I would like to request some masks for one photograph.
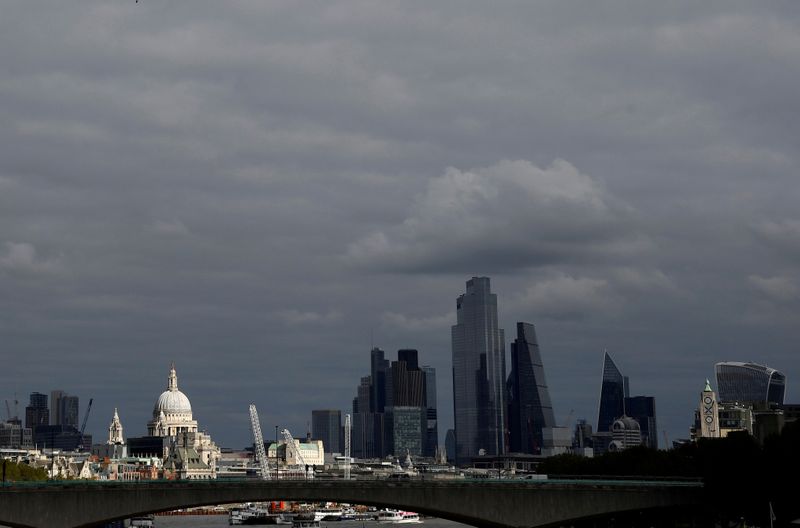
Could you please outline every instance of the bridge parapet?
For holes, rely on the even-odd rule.
[[[449,481],[423,480],[397,481],[317,480],[305,481],[149,481],[130,483],[49,483],[45,485],[17,486],[0,489],[0,524],[23,528],[73,528],[97,526],[110,521],[142,514],[206,505],[272,500],[329,501],[372,505],[410,510],[472,525],[496,528],[548,526],[588,518],[605,516],[621,512],[690,507],[701,504],[702,488],[698,483],[633,481],[570,481],[566,480],[528,481],[511,480]]]

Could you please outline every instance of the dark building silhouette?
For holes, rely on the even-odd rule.
[[[325,409],[327,410],[312,410],[312,438],[316,440],[322,440],[325,451],[331,453],[343,453],[343,447],[340,442],[342,431],[341,410]]]
[[[25,411],[25,427],[33,430],[34,434],[34,442],[35,440],[35,427],[49,425],[48,395],[35,392],[30,394],[30,402]]]
[[[535,454],[540,454],[543,443],[542,428],[556,426],[555,419],[534,326],[528,323],[517,322],[517,339],[511,343],[511,370],[507,382],[509,445],[509,452]]]
[[[427,419],[426,428],[425,456],[434,457],[438,446],[438,416],[437,403],[436,380],[436,373],[434,368],[429,366],[423,366],[422,369],[425,374],[425,394]]]
[[[385,357],[384,351],[376,347],[371,350],[371,394],[369,411],[364,410],[361,412],[366,412],[383,413],[386,405],[387,394],[391,388],[387,384],[387,377],[390,377],[390,362]]]
[[[50,400],[50,425],[68,425],[77,428],[79,419],[79,398],[68,394],[61,390],[52,390]]]
[[[646,446],[654,449],[658,449],[658,435],[656,419],[656,411],[655,398],[648,396],[634,396],[625,399],[625,409],[627,416],[631,417],[639,423],[642,442]]]
[[[451,328],[452,350],[453,390],[456,448],[456,459],[458,463],[466,463],[482,451],[488,455],[498,455],[505,453],[505,421],[506,403],[504,337],[503,330],[498,327],[497,306],[497,296],[491,292],[489,277],[474,277],[466,282],[466,292],[457,298],[457,324]]]
[[[757,403],[772,403],[780,405],[784,404],[786,381],[785,375],[773,368],[753,363],[731,362],[722,362],[715,365],[719,401],[724,402]]]
[[[426,407],[425,392],[425,373],[418,366],[417,350],[402,350],[398,352],[398,361],[392,362],[391,367],[392,401],[392,406],[397,407],[418,407],[422,408]]]
[[[79,430],[75,427],[71,425],[39,425],[33,430],[34,441],[38,448],[55,449],[69,451],[73,451],[82,446],[88,449],[92,444],[92,436],[88,434],[81,435]]]
[[[625,399],[628,395],[628,383],[627,378],[623,376],[607,352],[604,355],[603,375],[601,389],[600,401],[597,430],[598,433],[609,432],[614,421],[625,415]]]

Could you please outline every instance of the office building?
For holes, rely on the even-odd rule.
[[[392,406],[394,407],[387,407],[385,413],[385,427],[387,438],[386,442],[389,447],[389,453],[398,459],[407,455],[416,456],[423,456],[425,429],[426,420],[423,407]]]
[[[534,326],[527,323],[517,322],[517,339],[511,343],[511,369],[507,383],[509,441],[508,451],[516,453],[541,454],[544,445],[542,433],[544,428],[552,428],[556,426],[554,414],[545,376],[544,370]]]
[[[0,449],[27,449],[33,447],[33,442],[32,429],[24,427],[19,423],[11,421],[12,422],[4,422],[0,423]]]
[[[456,444],[456,459],[458,463],[467,463],[479,454],[498,455],[505,453],[505,372],[504,331],[498,327],[497,296],[491,292],[489,277],[474,277],[466,282],[466,292],[456,299],[457,323],[451,328],[454,413]]]
[[[446,433],[445,440],[445,448],[447,455],[447,461],[450,463],[455,463],[456,442],[454,429],[448,429]]]
[[[423,366],[422,370],[425,374],[425,390],[426,412],[427,421],[426,428],[426,436],[424,452],[425,456],[432,457],[436,455],[438,444],[438,418],[437,403],[436,380],[436,373],[434,368],[429,366]]]
[[[342,422],[340,410],[326,409],[328,410],[312,410],[312,438],[315,440],[321,440],[325,451],[329,453],[343,453],[344,451],[340,441],[342,433]]]
[[[608,451],[615,452],[641,445],[642,443],[641,432],[639,423],[631,417],[623,416],[613,422],[611,429],[611,441],[608,447]]]
[[[609,432],[614,421],[625,415],[625,398],[629,396],[627,378],[623,376],[607,352],[604,352],[604,358],[603,371],[597,429],[597,433]]]
[[[35,434],[35,427],[49,425],[48,395],[35,392],[30,394],[30,402],[25,411],[25,427],[34,430],[34,436]]]
[[[384,351],[376,347],[371,350],[370,356],[371,362],[371,370],[370,374],[371,382],[371,392],[370,405],[369,409],[362,409],[361,412],[383,413],[386,405],[387,395],[391,388],[389,385],[387,388],[387,378],[391,378],[390,363],[385,357]]]
[[[654,449],[658,449],[658,435],[656,419],[656,413],[655,398],[648,396],[634,396],[625,399],[625,409],[627,415],[637,421],[640,427],[640,431],[643,445]]]
[[[79,398],[76,396],[72,396],[61,390],[52,390],[50,397],[50,425],[68,425],[77,428],[79,423]]]
[[[766,366],[753,363],[731,362],[720,362],[715,365],[719,402],[757,403],[764,402],[782,405],[784,402],[786,383],[785,375],[775,369]]]

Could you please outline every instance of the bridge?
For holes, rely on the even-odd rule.
[[[531,480],[420,480],[400,481],[320,480],[303,481],[284,480],[274,481],[247,480],[106,482],[86,481],[60,482],[37,485],[17,485],[0,488],[0,524],[16,528],[75,528],[99,526],[110,521],[145,514],[191,507],[256,501],[279,500],[314,502],[327,501],[371,505],[414,511],[479,527],[495,528],[567,526],[594,519],[635,514],[667,519],[670,512],[693,511],[702,501],[702,484],[694,482]]]

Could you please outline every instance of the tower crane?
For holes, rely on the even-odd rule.
[[[255,449],[256,456],[260,466],[262,480],[270,480],[271,476],[269,471],[267,457],[264,447],[264,442],[261,428],[256,408],[254,404],[250,404],[249,409],[251,423],[251,427],[254,439]]]
[[[5,404],[7,412],[7,418],[9,422],[13,419],[12,418],[9,403],[7,399],[5,400]]]
[[[297,461],[303,470],[309,478],[313,478],[313,469],[307,469],[308,465],[302,455],[299,444],[295,444],[295,441],[288,429],[283,429],[281,433],[286,443],[287,455],[287,461],[289,453],[287,449],[291,448],[295,449]]]
[[[350,480],[351,464],[351,414],[345,414],[344,437],[344,454],[345,458],[344,471],[344,477],[346,480]]]
[[[87,423],[93,402],[93,398],[90,398],[84,418],[82,424],[80,431],[78,450],[82,451],[84,447],[84,434]]]

